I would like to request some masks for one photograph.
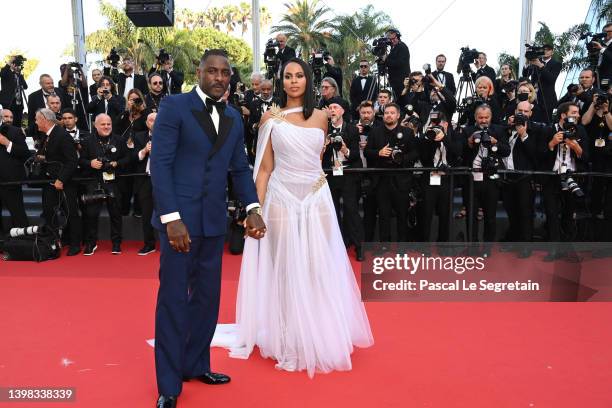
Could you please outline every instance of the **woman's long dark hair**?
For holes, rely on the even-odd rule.
[[[281,72],[281,80],[280,84],[281,90],[281,107],[285,107],[287,104],[287,94],[285,91],[283,86],[284,74],[286,66],[291,63],[295,63],[301,66],[304,72],[306,79],[306,84],[305,93],[303,99],[303,112],[305,119],[308,119],[313,113],[315,106],[315,97],[313,85],[313,74],[309,65],[301,59],[296,58],[292,58],[283,65]]]

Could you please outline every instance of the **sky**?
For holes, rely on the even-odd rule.
[[[490,65],[497,69],[497,55],[503,51],[518,56],[520,44],[521,14],[521,0],[444,0],[436,1],[392,0],[372,3],[376,9],[386,12],[403,35],[402,40],[409,46],[412,70],[419,69],[426,63],[435,64],[435,56],[440,53],[446,54],[448,60],[446,70],[455,73],[460,48],[467,45],[487,53]],[[57,82],[59,75],[59,65],[69,59],[61,54],[73,40],[71,8],[71,0],[20,0],[3,3],[3,29],[5,34],[0,42],[0,57],[15,49],[19,49],[29,56],[37,58],[42,62],[28,80],[29,93],[38,89],[38,75],[49,72]],[[559,33],[574,25],[584,21],[590,0],[572,0],[572,7],[559,7],[558,0],[533,0],[532,35],[538,30],[538,21],[545,21],[554,33]],[[106,21],[99,13],[99,0],[83,0],[85,33],[89,33],[105,27]],[[329,18],[344,14],[350,14],[372,2],[363,0],[319,0],[330,9]],[[227,4],[239,4],[242,0],[175,0],[175,8],[189,8],[195,10],[204,10],[208,7],[220,7]],[[272,12],[272,25],[277,24],[287,8],[283,5],[292,0],[260,0],[260,6],[265,6]],[[261,32],[261,43],[273,36],[268,33],[269,27]],[[125,7],[125,0],[108,0],[118,7]],[[251,45],[250,31],[244,38]],[[6,16],[27,16],[26,20]],[[562,74],[557,85],[564,79]]]

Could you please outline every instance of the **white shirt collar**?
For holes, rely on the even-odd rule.
[[[209,99],[215,100],[215,98],[210,97],[210,96],[203,92],[199,86],[196,86],[196,91],[198,95],[202,100],[203,101],[205,106],[206,106],[206,98],[211,98]],[[215,101],[220,103],[221,99],[219,99]]]
[[[49,136],[51,132],[52,132],[56,125],[54,124],[46,133],[47,136]]]

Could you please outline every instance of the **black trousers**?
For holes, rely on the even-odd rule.
[[[542,180],[542,191],[545,210],[549,242],[558,242],[571,240],[575,236],[576,230],[576,226],[574,218],[575,204],[575,200],[572,194],[568,191],[561,190],[561,179],[559,175],[553,176],[544,176]]]
[[[593,177],[590,194],[591,204],[590,209],[592,217],[601,213],[604,209],[604,199],[606,195],[607,179],[600,177]],[[599,170],[593,170],[596,171],[601,171]]]
[[[360,182],[358,176],[354,175],[347,175],[345,176],[336,176],[329,180],[330,189],[339,224],[342,230],[345,243],[349,245],[361,246],[364,238],[363,226],[363,222],[359,213],[359,206],[358,202],[360,193]]]
[[[154,229],[151,224],[151,220],[154,206],[151,181],[150,177],[145,177],[139,176],[137,180],[134,181],[134,193],[137,197],[142,211],[142,215],[141,222],[142,220],[143,240],[145,245],[150,246],[155,246],[155,236]]]
[[[431,242],[431,227],[434,214],[438,215],[438,231],[437,242],[448,242],[450,237],[450,217],[449,213],[451,204],[450,191],[450,176],[441,176],[441,186],[431,186],[429,176],[425,175],[422,179],[422,185],[423,199],[420,214],[421,214],[422,238],[423,242]]]
[[[511,180],[501,185],[501,189],[503,204],[508,216],[508,221],[509,225],[506,237],[507,242],[531,242],[533,233],[533,225],[535,201],[535,195],[532,183],[532,177],[523,177],[517,179]]]
[[[407,221],[409,205],[409,198],[410,190],[404,187],[400,188],[397,184],[394,176],[380,177],[376,190],[377,202],[379,213],[379,242],[391,242],[391,221],[392,211],[396,213],[397,242],[405,242],[409,241],[409,233]]]
[[[23,114],[24,107],[22,103],[22,105],[18,105],[16,104],[16,100],[14,100],[10,108],[10,109],[13,114],[13,126],[20,127],[22,126]]]
[[[56,210],[61,202],[61,208],[67,219],[67,226],[69,237],[69,244],[72,246],[80,246],[81,242],[82,224],[78,206],[77,189],[77,184],[70,182],[64,183],[64,189],[60,191],[56,190],[52,185],[47,185],[43,186],[42,194],[43,212],[43,218],[47,224],[53,228],[65,227],[59,224],[61,220],[58,219]]]
[[[604,203],[603,207],[604,221],[604,232],[601,241],[612,242],[612,179],[608,178],[606,180],[606,190]]]
[[[22,186],[0,186],[0,219],[2,206],[5,206],[11,215],[11,228],[20,227],[24,227],[29,225],[24,205]]]
[[[484,215],[484,227],[483,238],[484,242],[494,242],[496,237],[496,213],[497,203],[499,196],[499,189],[498,182],[485,176],[483,181],[476,181],[466,186],[468,195],[468,208],[466,220],[467,220],[468,231],[472,222],[472,235],[471,240],[478,243],[478,224],[476,221],[476,215],[478,208],[482,208]],[[473,192],[473,200],[470,212],[470,202],[469,204],[470,188]]]
[[[125,216],[129,215],[132,204],[132,199],[135,194],[133,187],[134,181],[134,177],[118,177],[116,181],[117,188],[119,189],[121,197],[120,204],[119,202],[121,214]],[[136,199],[135,202],[134,210],[136,210]]]
[[[363,207],[364,217],[363,221],[364,229],[364,238],[366,242],[373,242],[375,234],[375,228],[377,219],[378,205],[376,191],[371,191],[366,193],[363,197]]]
[[[110,217],[111,229],[111,240],[114,244],[121,243],[122,239],[122,218],[120,206],[121,194],[116,182],[101,184],[102,189],[108,194],[113,194],[115,198],[107,198],[107,199],[86,204],[86,212],[85,216],[86,220],[86,230],[85,243],[94,245],[97,243],[98,235],[99,216],[104,202]],[[86,188],[88,194],[92,193],[97,189],[98,183],[89,183]]]

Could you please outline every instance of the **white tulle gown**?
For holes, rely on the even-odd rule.
[[[257,153],[254,173],[256,177],[265,147],[270,139],[274,154],[274,169],[270,177],[262,210],[268,233],[260,240],[247,238],[243,254],[237,299],[237,325],[218,325],[212,345],[229,348],[231,357],[248,358],[254,347],[258,347],[262,356],[276,359],[276,368],[289,371],[306,370],[311,377],[317,372],[329,372],[333,370],[350,370],[353,346],[366,347],[373,345],[373,338],[367,316],[340,231],[330,191],[322,171],[320,155],[324,142],[324,132],[318,128],[306,128],[293,125],[284,119],[284,115],[303,110],[294,108],[272,116],[259,130]]]

